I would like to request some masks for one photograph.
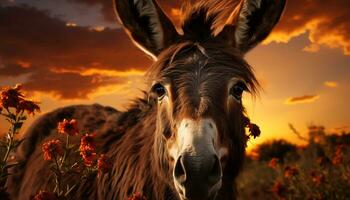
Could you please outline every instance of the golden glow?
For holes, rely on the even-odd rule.
[[[334,81],[326,81],[325,83],[324,81],[324,86],[331,88],[334,88],[338,86],[338,83]]]
[[[285,104],[289,105],[298,104],[307,103],[311,103],[315,101],[321,97],[318,95],[305,95],[303,96],[298,97],[294,97],[288,98],[285,102]]]
[[[29,68],[31,65],[31,63],[23,61],[17,61],[17,64],[21,66],[23,68]]]
[[[91,30],[98,32],[104,31],[105,29],[105,27],[103,26],[95,26],[97,27],[92,27]]]
[[[290,32],[283,30],[277,30],[271,33],[267,39],[262,44],[268,44],[272,42],[283,43],[288,43],[291,39],[301,35],[309,31],[309,39],[311,44],[307,46],[302,50],[313,53],[319,51],[320,45],[324,45],[330,48],[339,48],[343,50],[344,55],[350,55],[350,43],[349,39],[345,38],[344,34],[344,30],[322,30],[319,26],[323,23],[327,23],[329,19],[324,18],[315,19],[311,20],[303,26],[297,29]],[[295,20],[301,16],[294,16]]]
[[[319,44],[313,43],[311,43],[311,44],[303,48],[303,52],[304,51],[311,53],[315,53],[319,51],[320,49],[320,48]]]
[[[180,9],[172,8],[171,11],[171,15],[176,18],[180,18],[181,14],[181,13]]]
[[[92,68],[80,70],[63,68],[56,68],[54,67],[50,70],[56,73],[76,73],[81,75],[84,76],[98,75],[114,77],[121,77],[138,76],[142,76],[146,73],[144,71],[131,69],[131,70],[122,71],[114,70],[102,69]]]
[[[78,25],[74,22],[67,22],[66,25],[68,27],[75,27]]]

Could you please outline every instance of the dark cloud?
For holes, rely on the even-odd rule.
[[[344,54],[350,55],[350,14],[349,10],[350,4],[350,0],[288,0],[282,21],[278,24],[273,33],[268,39],[266,43],[273,41],[282,42],[288,42],[291,38],[296,37],[304,33],[308,32],[309,36],[310,45],[304,48],[305,51],[314,52],[319,51],[321,44],[333,48],[339,48],[343,50]],[[106,20],[112,21],[115,20],[112,0],[67,0],[74,2],[94,6],[99,5],[102,7],[101,11]],[[159,4],[176,23],[178,23],[178,10],[183,2],[188,2],[190,1],[178,0],[170,0],[162,1],[158,0]],[[227,1],[237,2],[237,0],[229,0]],[[200,0],[191,0],[195,2]]]
[[[79,72],[93,68],[97,70],[112,70],[123,71],[132,69],[141,70],[145,70],[150,63],[150,61],[141,51],[137,50],[122,29],[111,29],[107,28],[101,31],[92,30],[90,27],[67,26],[65,22],[53,17],[48,13],[29,6],[0,7],[0,27],[3,27],[0,32],[0,76],[4,77],[15,76],[23,74],[29,74],[26,84],[30,90],[46,92],[53,92],[63,98],[84,98],[91,92],[104,85],[119,82],[122,78],[106,75],[101,78],[101,74],[91,75],[83,75]],[[76,87],[72,86],[66,88],[67,84],[75,85],[74,82],[80,85]],[[66,71],[57,73],[53,69]],[[103,79],[103,81],[97,82],[93,82],[99,79]]]
[[[111,21],[115,21],[116,19],[114,11],[114,7],[113,2],[115,0],[66,0],[69,2],[83,3],[84,4],[94,6],[98,5],[101,6],[101,11],[106,20]],[[175,8],[179,8],[183,0],[165,0],[167,1],[161,0],[163,1],[158,1],[161,6],[167,13],[171,13],[171,9]]]
[[[8,64],[5,66],[0,66],[0,76],[2,76],[15,77],[20,75],[29,73],[30,70],[29,69],[24,67],[19,64],[15,64],[11,63],[12,64]]]
[[[318,95],[304,95],[302,96],[292,97],[288,99],[287,99],[285,103],[288,104],[294,104],[309,103],[313,102],[320,98],[320,96]]]
[[[90,75],[88,76],[82,76],[77,73],[71,73],[69,72],[57,74],[51,71],[47,70],[43,70],[38,73],[34,73],[29,76],[29,81],[25,83],[25,89],[30,91],[43,92],[50,92],[55,96],[61,99],[83,99],[88,98],[90,94],[92,94],[102,87],[105,86],[120,84],[124,83],[124,79],[119,77],[111,77]]]

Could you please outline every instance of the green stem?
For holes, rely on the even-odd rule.
[[[5,155],[2,162],[7,163],[8,158],[10,153],[12,149],[14,135],[16,130],[15,129],[15,124],[18,123],[18,114],[16,114],[15,117],[15,121],[11,123],[12,125],[11,129],[8,133],[8,137],[7,135],[8,141]],[[7,109],[6,109],[8,113],[8,115],[9,115],[13,114]]]
[[[61,173],[60,164],[59,166],[57,158],[54,154],[54,158],[57,170],[57,174],[56,172],[55,175],[56,181],[55,179],[57,190],[58,190],[57,192],[60,197],[61,189]]]
[[[65,151],[63,157],[61,161],[61,168],[62,166],[65,162],[68,154],[69,148],[69,136],[67,133],[66,140],[66,144]]]

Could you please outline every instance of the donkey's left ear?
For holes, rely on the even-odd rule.
[[[178,34],[173,24],[170,20],[164,13],[155,0],[114,0],[114,3],[118,19],[134,43],[141,49],[155,60],[159,53],[165,48],[171,45],[178,38]]]
[[[227,35],[224,37],[231,37],[231,43],[243,54],[247,53],[251,49],[267,37],[270,33],[279,20],[281,16],[286,4],[286,0],[241,0],[241,2],[234,11],[226,23],[226,25],[220,35]]]

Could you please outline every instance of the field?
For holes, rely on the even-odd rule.
[[[283,140],[276,140],[263,143],[256,147],[247,157],[243,170],[237,181],[238,199],[308,199],[312,200],[331,199],[348,200],[350,196],[350,158],[349,154],[350,138],[350,133],[344,133],[338,134],[325,132],[325,128],[321,126],[308,126],[308,138],[303,137],[291,124],[290,129],[301,139],[305,141],[306,145],[298,146]],[[33,199],[37,200],[52,199],[71,199],[71,194],[77,183],[69,182],[74,178],[85,179],[91,176],[99,176],[110,171],[112,162],[107,156],[96,151],[94,140],[94,134],[83,133],[78,129],[76,120],[65,120],[58,123],[57,133],[66,138],[65,140],[56,140],[45,141],[42,146],[43,156],[52,172],[52,188],[39,192]],[[40,111],[37,103],[27,99],[21,92],[21,85],[11,88],[7,88],[2,91],[0,113],[9,123],[9,132],[2,138],[0,146],[0,182],[0,199],[7,199],[6,188],[6,182],[11,168],[22,163],[16,163],[13,158],[13,153],[23,140],[16,138],[27,117]],[[80,137],[80,146],[69,143],[69,137]],[[144,200],[142,196],[136,194],[128,199],[135,200]]]
[[[243,170],[237,182],[239,195],[239,199],[308,199],[312,200],[331,199],[349,199],[350,195],[350,169],[349,165],[350,161],[349,151],[350,139],[350,133],[335,134],[325,133],[324,127],[320,126],[310,126],[307,140],[307,145],[303,146],[297,146],[282,140],[277,140],[264,143],[255,149],[252,156],[248,156]]]

